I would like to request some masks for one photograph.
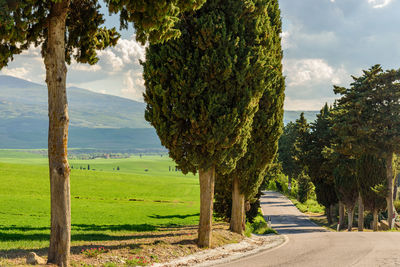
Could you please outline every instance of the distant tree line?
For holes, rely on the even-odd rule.
[[[309,124],[301,113],[299,119],[286,125],[279,142],[279,159],[282,164],[283,171],[290,179],[297,181],[297,194],[299,201],[305,202],[311,192],[315,193],[317,201],[325,207],[329,223],[332,223],[331,210],[338,202],[341,227],[344,221],[342,207],[346,208],[348,215],[348,228],[351,229],[354,211],[358,203],[359,231],[364,228],[364,208],[372,213],[373,219],[373,229],[377,231],[378,213],[385,210],[388,224],[391,229],[395,212],[393,203],[397,196],[397,183],[394,163],[396,154],[400,149],[400,70],[393,70],[383,71],[380,65],[376,65],[365,71],[360,77],[353,77],[353,81],[349,88],[334,86],[334,92],[341,96],[330,108],[326,103],[317,116],[316,121]],[[308,185],[309,181],[313,183],[314,189]]]

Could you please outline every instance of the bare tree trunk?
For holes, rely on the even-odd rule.
[[[332,223],[331,208],[331,206],[325,207],[326,210],[325,210],[327,217],[328,224],[331,225]]]
[[[393,197],[393,201],[395,201],[397,199],[398,183],[399,176],[400,174],[396,175],[394,181]]]
[[[378,231],[378,211],[379,210],[375,209],[373,211],[373,231]]]
[[[354,213],[354,207],[350,207],[352,208],[347,208],[348,218],[348,228],[347,230],[351,232],[352,230],[353,223]]]
[[[361,194],[359,194],[358,207],[358,231],[363,231],[364,227],[364,207],[362,199]]]
[[[243,234],[244,228],[243,221],[244,223],[245,218],[245,214],[244,205],[245,199],[244,194],[241,194],[239,180],[236,176],[233,181],[232,200],[232,208],[230,224],[230,230],[234,232],[239,234]]]
[[[212,241],[212,229],[213,207],[214,194],[215,174],[215,168],[214,166],[207,170],[199,169],[200,191],[200,217],[198,235],[198,245],[201,247],[211,247]]]
[[[50,244],[48,254],[48,263],[54,263],[60,266],[69,266],[71,223],[70,188],[70,170],[67,158],[68,126],[69,122],[68,109],[66,90],[66,79],[67,69],[65,63],[65,36],[66,20],[70,0],[64,0],[57,3],[52,3],[51,9],[48,20],[48,26],[47,47],[44,61],[46,68],[46,81],[48,88],[48,108],[49,122],[48,145],[49,168],[50,178],[51,202],[51,227]]]
[[[386,199],[387,201],[388,221],[389,229],[393,228],[392,227],[393,212],[394,208],[393,203],[393,171],[392,169],[393,153],[390,153],[386,158],[386,172],[388,188],[388,191]]]
[[[331,219],[331,223],[329,224],[332,224],[336,218],[335,209],[335,205],[331,204],[330,207]]]
[[[339,230],[344,229],[344,221],[345,223],[344,216],[345,214],[344,205],[340,200],[339,203]]]

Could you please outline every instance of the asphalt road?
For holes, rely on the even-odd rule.
[[[270,216],[273,228],[277,230],[280,234],[285,234],[290,239],[285,245],[256,255],[218,266],[224,266],[228,267],[237,266],[243,267],[248,266],[252,267],[263,266],[357,266],[400,266],[400,233],[396,232],[330,232],[316,225],[300,212],[297,209],[285,196],[275,192],[266,192],[261,201],[261,205],[265,216]]]

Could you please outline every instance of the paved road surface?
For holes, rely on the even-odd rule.
[[[240,267],[251,266],[249,267],[268,266],[339,266],[400,266],[400,233],[396,232],[380,232],[376,233],[368,232],[330,232],[314,224],[293,205],[290,200],[278,193],[274,192],[266,192],[261,201],[261,205],[265,216],[271,216],[272,225],[280,234],[284,234],[288,236],[289,242],[282,246],[250,257],[218,266],[231,267],[235,266]]]

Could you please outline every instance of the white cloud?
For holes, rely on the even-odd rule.
[[[26,68],[22,67],[18,67],[16,68],[6,68],[1,71],[1,74],[6,75],[12,76],[23,79],[30,81],[31,81],[30,77],[27,76],[27,75],[29,72]]]
[[[301,111],[308,110],[320,110],[326,102],[329,105],[333,104],[335,98],[333,97],[320,98],[316,99],[314,98],[302,99],[295,99],[290,97],[286,97],[285,100],[284,106],[285,110],[303,110]]]
[[[141,76],[136,73],[132,71],[128,71],[124,76],[124,80],[123,81],[124,87],[121,91],[121,92],[123,96],[134,100],[143,102],[144,82],[143,78]]]
[[[292,59],[284,60],[283,67],[284,65],[284,73],[287,78],[287,86],[301,86],[313,84],[317,84],[325,82],[329,82],[333,84],[337,84],[342,82],[344,77],[348,76],[348,75],[343,67],[335,68],[331,66],[323,59],[317,59]]]
[[[372,5],[373,8],[382,8],[390,4],[393,0],[368,0],[368,3]]]

